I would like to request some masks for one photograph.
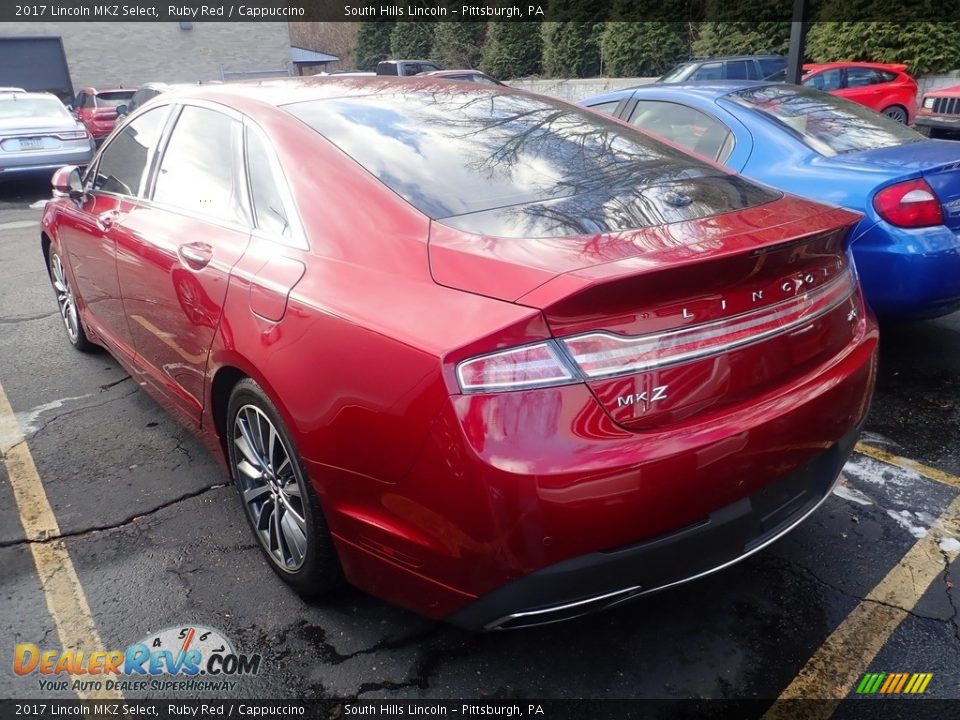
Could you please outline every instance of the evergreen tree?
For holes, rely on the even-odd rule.
[[[689,29],[687,23],[653,22],[628,22],[615,21],[606,23],[601,38],[604,74],[616,77],[640,76],[644,77],[659,76],[679,61],[689,58],[690,50]]]
[[[910,73],[914,75],[953,70],[960,66],[960,44],[956,41],[960,30],[960,21],[939,22],[829,22],[815,23],[808,32],[807,56],[815,62],[854,60],[906,64]]]
[[[442,22],[436,24],[436,29],[434,34],[431,58],[438,61],[444,68],[476,68],[479,64],[482,56],[484,42],[487,30],[487,22]]]
[[[543,44],[540,23],[526,22],[491,22],[489,28],[487,41],[484,47],[481,68],[484,72],[501,79],[508,79],[540,74],[542,67]]]
[[[355,56],[357,68],[364,71],[374,71],[378,62],[382,59],[389,57],[390,53],[390,39],[395,23],[391,22],[375,22],[365,21],[359,23]]]
[[[430,59],[430,54],[433,48],[434,33],[437,23],[429,22],[396,22],[390,35],[390,51],[393,59]]]

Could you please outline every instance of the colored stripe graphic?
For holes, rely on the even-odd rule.
[[[866,673],[861,680],[856,689],[857,694],[923,694],[932,679],[932,673],[884,673]]]

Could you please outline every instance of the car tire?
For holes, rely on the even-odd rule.
[[[898,105],[893,105],[883,110],[883,114],[892,119],[902,124],[906,125],[908,121],[908,114],[906,109]]]
[[[247,378],[238,382],[231,393],[227,409],[226,438],[230,470],[249,524],[271,568],[301,595],[307,597],[323,595],[343,583],[342,571],[325,518],[301,459],[276,407],[257,382]]]
[[[75,296],[71,287],[57,248],[51,245],[49,251],[48,272],[58,305],[59,314],[64,325],[68,340],[75,349],[82,352],[89,352],[94,349],[94,345],[88,338],[83,328]]]

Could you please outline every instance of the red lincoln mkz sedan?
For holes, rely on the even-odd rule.
[[[558,101],[505,88],[458,85],[432,79],[313,78],[248,85],[201,87],[164,94],[125,119],[82,176],[74,167],[59,171],[43,219],[42,246],[69,339],[77,349],[102,344],[147,388],[206,441],[233,476],[252,528],[272,568],[302,594],[322,593],[342,579],[409,609],[471,628],[512,628],[556,621],[614,605],[720,569],[753,553],[794,527],[827,497],[860,429],[874,386],[877,330],[863,303],[846,241],[856,215],[759,186],[617,121]]]

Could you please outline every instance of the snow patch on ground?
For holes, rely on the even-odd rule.
[[[960,553],[960,541],[951,537],[946,537],[940,540],[939,545],[940,549],[944,552],[951,553]]]
[[[874,504],[864,493],[849,485],[841,478],[833,490],[833,494],[843,499],[865,506]]]
[[[935,519],[926,512],[913,513],[907,510],[903,510],[897,511],[888,509],[886,514],[917,539],[927,536],[930,527]],[[925,526],[922,524],[914,524],[914,520],[920,523],[926,523]]]

